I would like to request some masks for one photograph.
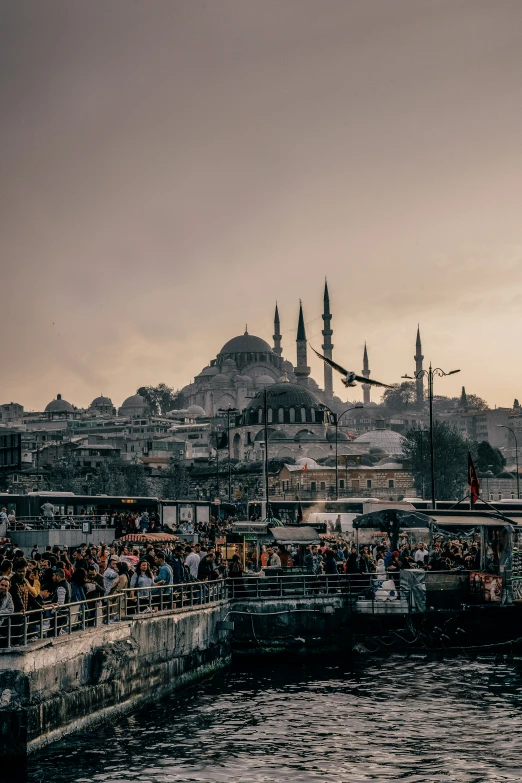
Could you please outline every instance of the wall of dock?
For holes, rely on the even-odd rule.
[[[240,655],[308,655],[334,653],[350,648],[352,628],[352,616],[347,605],[346,597],[341,595],[284,598],[236,599],[231,606],[229,617],[234,623],[232,638],[233,653]]]
[[[180,610],[169,614],[142,616],[126,621],[34,643],[30,647],[0,650],[0,757],[4,763],[23,758],[29,753],[72,732],[131,708],[140,702],[156,699],[173,690],[229,664],[230,660],[230,632],[221,630],[220,624],[228,612],[228,600],[203,608]]]

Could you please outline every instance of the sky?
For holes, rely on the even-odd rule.
[[[517,349],[522,337],[522,3],[518,0],[47,0],[0,0],[0,270],[2,321],[0,399],[40,411],[57,393],[81,408],[102,392],[118,406],[141,385],[164,382],[178,389],[189,383],[232,336],[247,330],[271,342],[274,305],[278,300],[285,357],[294,362],[298,307],[302,298],[309,343],[319,349],[324,276],[329,277],[335,359],[349,369],[361,370],[363,346],[367,341],[372,377],[393,384],[412,371],[416,329],[420,323],[425,361],[460,375],[436,381],[435,393],[459,394],[462,385],[494,406],[506,406],[522,395],[522,368]],[[321,361],[309,358],[313,376],[322,382]]]

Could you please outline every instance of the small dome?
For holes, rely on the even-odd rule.
[[[269,441],[282,440],[287,440],[290,438],[289,437],[284,431],[280,430],[276,430],[271,434],[269,436]]]
[[[137,415],[144,415],[148,408],[146,400],[138,393],[127,398],[122,404],[119,410],[119,414],[128,416]]]
[[[246,330],[243,335],[235,337],[228,341],[222,348],[219,354],[221,356],[242,353],[273,353],[270,345],[261,338],[249,334]]]
[[[45,409],[45,412],[58,413],[73,412],[74,410],[72,404],[62,398],[61,394],[57,394],[57,398],[49,403],[48,404]]]
[[[89,408],[108,408],[108,407],[112,408],[113,406],[112,400],[110,398],[103,396],[99,396],[92,401]]]
[[[335,443],[336,437],[336,433],[335,428],[327,430],[326,437],[326,441]],[[348,436],[340,430],[338,430],[337,438],[338,442],[345,441],[349,440]]]
[[[295,465],[298,466],[303,467],[306,465],[309,469],[312,468],[318,468],[319,466],[317,462],[313,459],[308,457],[304,457],[297,460],[296,461]]]
[[[368,431],[356,438],[353,442],[357,444],[367,445],[369,449],[373,447],[378,447],[382,449],[384,454],[391,455],[398,455],[402,454],[403,448],[404,437],[398,433],[391,430],[382,429]]]
[[[187,413],[194,417],[206,417],[207,415],[205,411],[201,406],[195,404],[190,406],[187,409]]]
[[[207,366],[201,371],[197,377],[214,376],[219,374],[219,368],[216,366]]]
[[[391,460],[388,458],[384,458],[375,464],[374,467],[382,469],[395,470],[402,470],[403,466],[401,463]]]
[[[316,434],[309,430],[301,430],[294,436],[294,441],[298,442],[309,441],[318,441],[322,439]]]
[[[229,378],[224,374],[220,373],[216,375],[212,378],[212,383],[216,385],[226,385],[230,383],[230,382]]]
[[[236,383],[239,384],[252,384],[253,382],[252,378],[250,376],[246,375],[237,375],[235,379]]]
[[[261,375],[256,377],[256,384],[265,386],[267,385],[271,385],[275,383],[274,379],[270,376],[266,375]]]
[[[264,430],[260,430],[256,435],[254,439],[255,442],[264,442],[265,436]],[[269,441],[272,437],[272,435],[277,431],[273,428],[269,427],[267,429],[268,437]]]
[[[222,363],[222,371],[225,372],[233,372],[237,371],[237,367],[236,363],[233,359],[229,358]]]

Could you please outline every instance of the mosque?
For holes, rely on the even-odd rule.
[[[236,408],[239,412],[245,410],[253,396],[268,387],[283,382],[297,385],[311,393],[314,404],[322,403],[334,411],[344,404],[342,400],[334,395],[332,369],[324,363],[324,381],[323,388],[312,378],[310,368],[307,363],[307,339],[302,305],[300,303],[296,343],[296,365],[282,356],[280,321],[277,304],[275,311],[274,323],[273,346],[260,337],[249,334],[246,328],[244,334],[233,338],[224,345],[216,357],[196,377],[192,383],[183,388],[182,392],[188,406],[198,405],[208,416],[215,416],[220,409]],[[331,358],[333,349],[330,304],[328,286],[325,281],[323,301],[323,342],[322,347],[324,355]],[[365,347],[363,376],[369,377],[368,357]],[[365,402],[370,403],[370,386],[363,385]]]

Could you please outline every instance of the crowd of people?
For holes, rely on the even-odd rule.
[[[309,545],[303,549],[298,547],[261,547],[260,568],[273,567],[277,568],[300,567],[310,574],[337,574],[342,573],[355,574],[384,573],[390,571],[399,571],[405,569],[423,569],[433,571],[466,570],[479,570],[481,563],[480,545],[475,542],[457,541],[435,541],[430,547],[422,542],[417,544],[403,543],[396,549],[392,548],[389,540],[383,537],[373,544],[363,544],[358,547],[354,541],[347,541],[337,535],[325,535],[320,545]],[[487,551],[485,571],[491,573],[498,573],[498,561],[493,551]],[[246,563],[248,571],[258,571],[257,556],[253,551],[247,559]]]
[[[65,606],[116,595],[127,590],[130,604],[135,612],[154,612],[163,606],[165,597],[172,595],[171,586],[191,582],[212,582],[226,577],[237,578],[242,576],[243,570],[237,553],[228,564],[214,546],[203,543],[190,544],[182,542],[160,548],[149,545],[141,548],[116,543],[112,545],[81,545],[70,552],[65,546],[48,546],[41,552],[36,544],[27,559],[21,550],[10,547],[0,547],[0,643],[6,644],[8,635],[12,644],[20,643],[24,615],[28,615],[30,633],[45,636],[58,628],[60,633],[65,633]],[[103,622],[111,622],[110,612],[105,611]],[[5,620],[6,615],[16,615],[8,625]]]

